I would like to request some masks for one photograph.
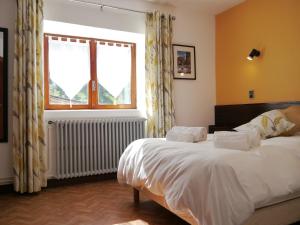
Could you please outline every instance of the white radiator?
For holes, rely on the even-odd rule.
[[[63,120],[51,121],[55,127],[56,141],[56,158],[56,176],[58,179],[109,173],[115,172],[117,171],[119,159],[122,153],[129,144],[133,141],[145,137],[145,118],[102,118],[104,119],[86,120]]]

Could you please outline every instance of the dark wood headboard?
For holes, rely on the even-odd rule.
[[[300,101],[296,101],[294,102],[290,102],[268,103],[247,104],[233,105],[216,105],[215,108],[215,126],[232,128],[248,122],[260,114],[264,112],[269,111],[275,109],[281,109],[286,108],[292,105],[300,105]]]

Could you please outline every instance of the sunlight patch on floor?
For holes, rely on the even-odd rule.
[[[122,223],[112,224],[115,225],[148,225],[150,224],[142,220],[133,220],[135,221],[131,221]]]

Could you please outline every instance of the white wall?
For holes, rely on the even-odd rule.
[[[118,39],[112,38],[113,40],[128,41],[133,41],[137,43],[137,90],[139,94],[137,96],[137,104],[138,110],[110,110],[108,114],[106,110],[94,110],[83,112],[65,112],[50,110],[45,113],[45,119],[50,120],[53,118],[60,118],[71,117],[75,118],[82,117],[100,117],[109,115],[120,116],[145,116],[145,94],[144,75],[145,71],[144,66],[144,36],[142,41],[139,40],[141,35],[145,33],[145,14],[141,13],[135,13],[124,11],[106,8],[101,11],[98,7],[76,3],[64,0],[45,0],[45,10],[44,14],[46,20],[65,22],[66,23],[83,25],[82,29],[90,29],[92,27],[105,28],[119,31],[113,33],[120,33]],[[131,8],[143,11],[150,11],[156,9],[157,5],[141,1],[131,0],[112,0],[102,1],[101,3],[115,5],[120,7]],[[103,36],[101,31],[97,32],[95,30],[95,34],[90,36],[93,37],[97,33],[97,38],[108,39],[114,35]],[[67,31],[69,35],[80,36],[85,36],[85,33],[82,34],[78,33],[74,34],[73,32]],[[127,32],[133,39],[131,40],[124,39],[126,35],[121,32]],[[170,7],[159,6],[162,11],[170,11]],[[60,33],[59,31],[55,31],[52,33]],[[49,29],[45,25],[45,29]],[[52,32],[47,30],[46,30],[46,32]]]
[[[9,44],[8,53],[8,94],[9,102],[8,100],[9,130],[9,134],[11,134],[11,112],[12,92],[11,94],[12,86],[13,65],[14,47],[14,24],[16,16],[16,1],[8,0],[0,0],[0,27],[8,28],[8,46]],[[10,143],[0,143],[0,184],[4,184],[10,182],[12,177],[12,156],[11,152]],[[9,142],[11,142],[11,135],[9,135]]]
[[[79,110],[75,111],[57,110],[49,110],[45,111],[45,119],[48,120],[56,118],[69,118],[71,117],[76,118],[97,117],[130,116],[145,116],[145,65],[144,67],[145,61],[145,34],[141,33],[126,32],[124,31],[107,29],[105,28],[96,28],[94,27],[54,21],[44,20],[44,33],[63,34],[67,34],[73,36],[77,36],[110,40],[115,40],[127,42],[134,42],[136,45],[136,79],[137,93],[139,93],[137,96],[137,109],[131,110]]]
[[[215,20],[213,15],[208,15],[186,9],[175,9],[174,13],[176,17],[176,20],[174,24],[174,37],[173,42],[177,44],[190,45],[194,45],[196,48],[196,80],[174,80],[175,112],[176,125],[203,126],[214,124],[214,106],[216,101],[215,78]]]
[[[44,13],[45,19],[49,20],[53,20],[70,23],[111,29],[125,31],[140,33],[144,33],[144,23],[143,14],[129,13],[125,11],[114,10],[106,8],[102,11],[98,8],[94,6],[80,4],[72,2],[65,0],[45,0],[45,9]],[[107,3],[117,5],[124,7],[132,7],[140,9],[147,7],[152,6],[152,4],[139,3],[139,1],[134,4],[133,5],[131,1],[125,0],[117,1],[100,1],[103,3]]]
[[[176,125],[189,125],[206,126],[214,123],[215,87],[215,72],[214,68],[215,60],[215,24],[214,15],[202,13],[188,9],[170,7],[166,5],[160,5],[133,0],[124,0],[120,1],[116,0],[102,1],[104,3],[145,11],[150,11],[156,9],[166,12],[171,13],[177,17],[174,23],[174,43],[180,44],[195,45],[196,49],[197,81],[175,80],[174,85]],[[98,8],[93,6],[86,6],[66,1],[56,0],[45,0],[45,18],[49,20],[54,20],[71,23],[119,30],[140,33],[145,33],[144,15],[134,13],[108,9],[102,11]],[[46,118],[51,118],[52,114],[46,113]],[[58,116],[56,112],[54,116]]]
[[[213,108],[215,104],[215,72],[214,68],[215,60],[214,54],[215,50],[215,31],[214,16],[189,10],[172,8],[167,6],[157,5],[136,0],[103,0],[100,2],[114,5],[148,11],[155,9],[171,13],[177,17],[174,23],[174,43],[190,45],[195,45],[196,49],[197,81],[179,80],[175,80],[174,92],[175,96],[176,124],[181,125],[206,126],[214,123],[214,113]],[[98,27],[113,29],[131,32],[142,33],[145,31],[144,18],[143,14],[137,14],[105,9],[101,13],[100,9],[76,4],[65,0],[45,0],[45,7],[44,11],[45,19]],[[13,33],[16,2],[11,0],[0,0],[0,26],[9,28],[9,76],[10,82],[13,66]],[[11,152],[8,144],[0,144],[0,185],[5,180],[12,176],[11,156]],[[47,120],[52,118],[74,116],[74,114],[56,112],[55,115],[46,114]],[[83,113],[78,113],[75,117],[79,116]]]

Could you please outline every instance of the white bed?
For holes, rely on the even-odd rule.
[[[214,147],[210,135],[207,141],[199,143],[191,143],[169,142],[162,139],[141,139],[130,144],[121,157],[118,172],[118,179],[121,184],[127,184],[140,190],[144,189],[155,196],[162,196],[168,209],[174,212],[179,212],[191,215],[196,224],[207,225],[238,225],[245,224],[257,209],[261,209],[288,200],[300,197],[300,136],[284,137],[279,137],[263,140],[260,147],[247,152],[227,149],[218,149]],[[296,219],[300,218],[300,207],[299,213]],[[297,209],[299,202],[293,210]]]

